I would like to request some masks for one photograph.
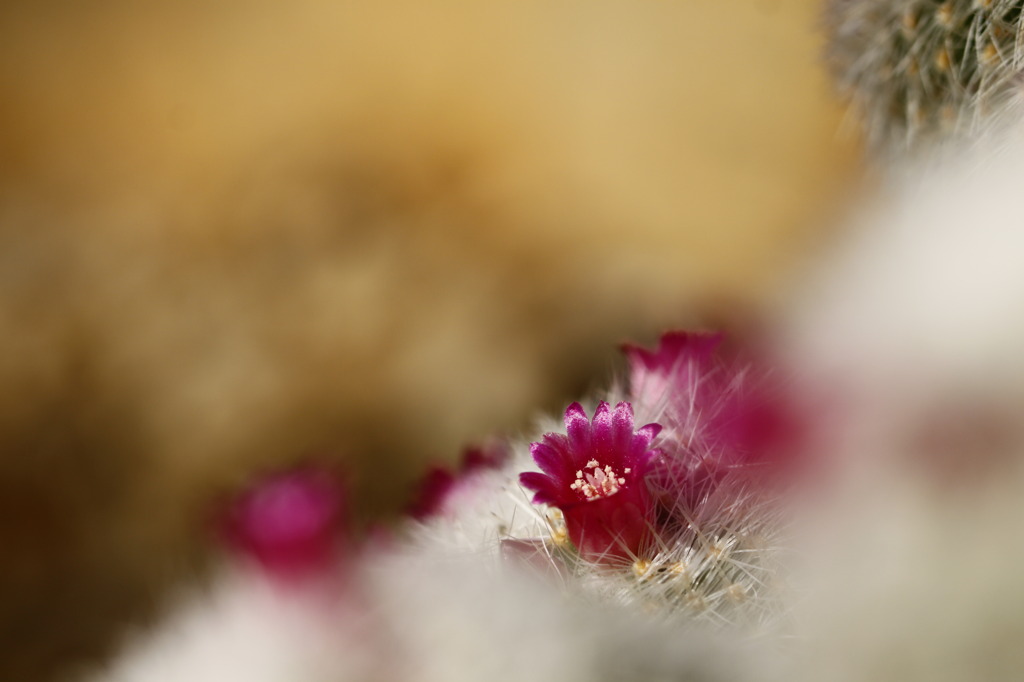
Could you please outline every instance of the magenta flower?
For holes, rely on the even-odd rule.
[[[640,412],[666,426],[662,444],[663,455],[656,463],[650,479],[660,502],[669,507],[692,511],[706,499],[728,473],[778,460],[779,452],[796,441],[798,428],[795,414],[778,384],[755,358],[743,356],[723,344],[724,336],[719,333],[670,332],[663,335],[654,351],[627,345],[624,349],[630,364],[630,396]]]
[[[628,344],[623,347],[630,366],[629,374],[631,394],[641,410],[677,409],[692,399],[705,400],[722,391],[721,376],[713,377],[717,352],[724,338],[721,333],[668,332],[663,334],[655,351]],[[709,378],[716,384],[710,385]]]
[[[300,577],[331,566],[336,559],[343,521],[345,497],[340,481],[328,472],[310,467],[266,477],[257,481],[234,501],[228,511],[225,530],[228,542],[232,547],[256,560],[272,575],[287,579]]]
[[[650,411],[687,448],[702,458],[710,457],[725,465],[749,462],[791,435],[794,427],[792,410],[782,389],[755,357],[743,356],[723,344],[724,335],[717,333],[668,332],[662,336],[656,352],[632,346],[623,348],[630,363],[630,395],[638,409],[644,412]]]
[[[523,486],[534,491],[533,503],[552,505],[562,511],[570,539],[583,557],[593,560],[634,556],[640,553],[650,541],[655,514],[655,506],[647,486],[647,472],[658,451],[649,447],[662,428],[657,424],[649,424],[635,431],[632,405],[621,401],[612,412],[608,402],[601,401],[591,422],[580,404],[574,403],[567,408],[564,418],[567,434],[545,433],[541,442],[531,443],[531,454],[542,472],[521,473],[520,480]]]

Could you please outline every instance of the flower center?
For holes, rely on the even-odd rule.
[[[585,469],[576,472],[576,480],[570,485],[570,489],[577,491],[587,500],[593,500],[608,497],[619,491],[626,481],[625,477],[620,477],[612,467],[607,465],[602,468],[596,459],[592,459],[587,462]],[[627,474],[631,473],[631,468],[625,468],[622,473]]]

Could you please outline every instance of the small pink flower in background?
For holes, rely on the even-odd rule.
[[[285,578],[298,578],[332,566],[338,559],[339,541],[345,533],[345,494],[341,481],[329,471],[309,467],[271,476],[258,480],[232,503],[227,513],[225,533],[230,546],[257,561],[274,576]]]
[[[436,515],[440,512],[449,496],[456,480],[456,474],[438,465],[427,470],[423,477],[419,482],[412,503],[407,507],[406,512],[409,516],[417,520],[426,520]]]
[[[564,418],[567,434],[546,433],[541,442],[531,444],[531,454],[542,472],[528,472],[520,475],[521,485],[534,491],[533,503],[552,505],[562,512],[570,539],[583,557],[594,560],[635,556],[650,542],[656,507],[648,489],[646,478],[649,467],[659,453],[650,445],[661,429],[658,424],[649,424],[635,431],[632,406],[627,402],[620,402],[613,411],[607,402],[601,401],[591,422],[578,402],[567,407]]]
[[[727,346],[723,333],[668,332],[661,337],[656,352],[629,345],[623,347],[630,364],[630,397],[643,415],[650,411],[657,421],[672,421],[665,427],[676,430],[674,437],[686,446],[700,453],[716,452],[729,463],[748,459],[789,440],[794,434],[795,424],[784,394],[755,354]]]
[[[721,333],[666,332],[660,339],[655,352],[628,343],[622,347],[629,362],[629,381],[633,400],[639,411],[657,411],[670,410],[677,411],[692,399],[698,399],[721,387],[707,385],[707,376],[714,366],[716,353],[724,338]]]
[[[474,474],[481,472],[500,468],[508,458],[508,451],[504,446],[493,444],[486,447],[474,447],[466,450],[455,472],[439,466],[428,470],[419,483],[414,494],[412,503],[406,508],[406,513],[413,518],[422,521],[444,513],[447,505],[456,497],[465,486],[470,485]]]
[[[714,452],[720,457],[742,445],[745,438],[743,389],[744,385],[744,370],[737,371],[724,362],[720,352],[724,336],[720,333],[669,332],[662,336],[656,352],[628,345],[624,349],[630,364],[630,395],[639,410],[657,415],[671,432],[671,437],[698,455]]]
[[[652,488],[658,492],[659,501],[668,507],[692,511],[706,499],[729,473],[777,460],[783,446],[792,446],[797,437],[797,422],[784,394],[756,361],[724,346],[722,333],[669,332],[663,335],[654,351],[632,346],[624,347],[630,366],[630,397],[643,416],[663,424],[662,452],[651,475]]]

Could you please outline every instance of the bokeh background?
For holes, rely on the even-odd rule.
[[[207,524],[209,506],[259,472],[313,456],[345,463],[356,508],[367,523],[400,510],[417,475],[430,462],[455,460],[462,448],[496,433],[513,433],[607,379],[620,341],[650,341],[662,329],[760,309],[798,267],[860,169],[858,141],[842,131],[842,115],[822,68],[814,0],[481,2],[389,0],[365,4],[322,0],[148,3],[44,1],[0,8],[0,618],[0,679],[64,679],[111,654],[121,633],[152,618],[174,585],[199,580],[210,555]]]

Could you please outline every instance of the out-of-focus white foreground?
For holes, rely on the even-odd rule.
[[[962,150],[934,150],[911,165],[891,170],[877,192],[855,211],[849,226],[788,303],[782,326],[789,361],[820,400],[822,456],[827,462],[826,501],[813,497],[801,554],[807,559],[806,603],[796,608],[808,636],[795,677],[810,680],[1009,680],[1024,675],[1024,588],[1017,577],[1024,558],[1024,417],[1024,208],[1019,201],[1024,183],[1024,147],[1019,130],[1012,127]]]

